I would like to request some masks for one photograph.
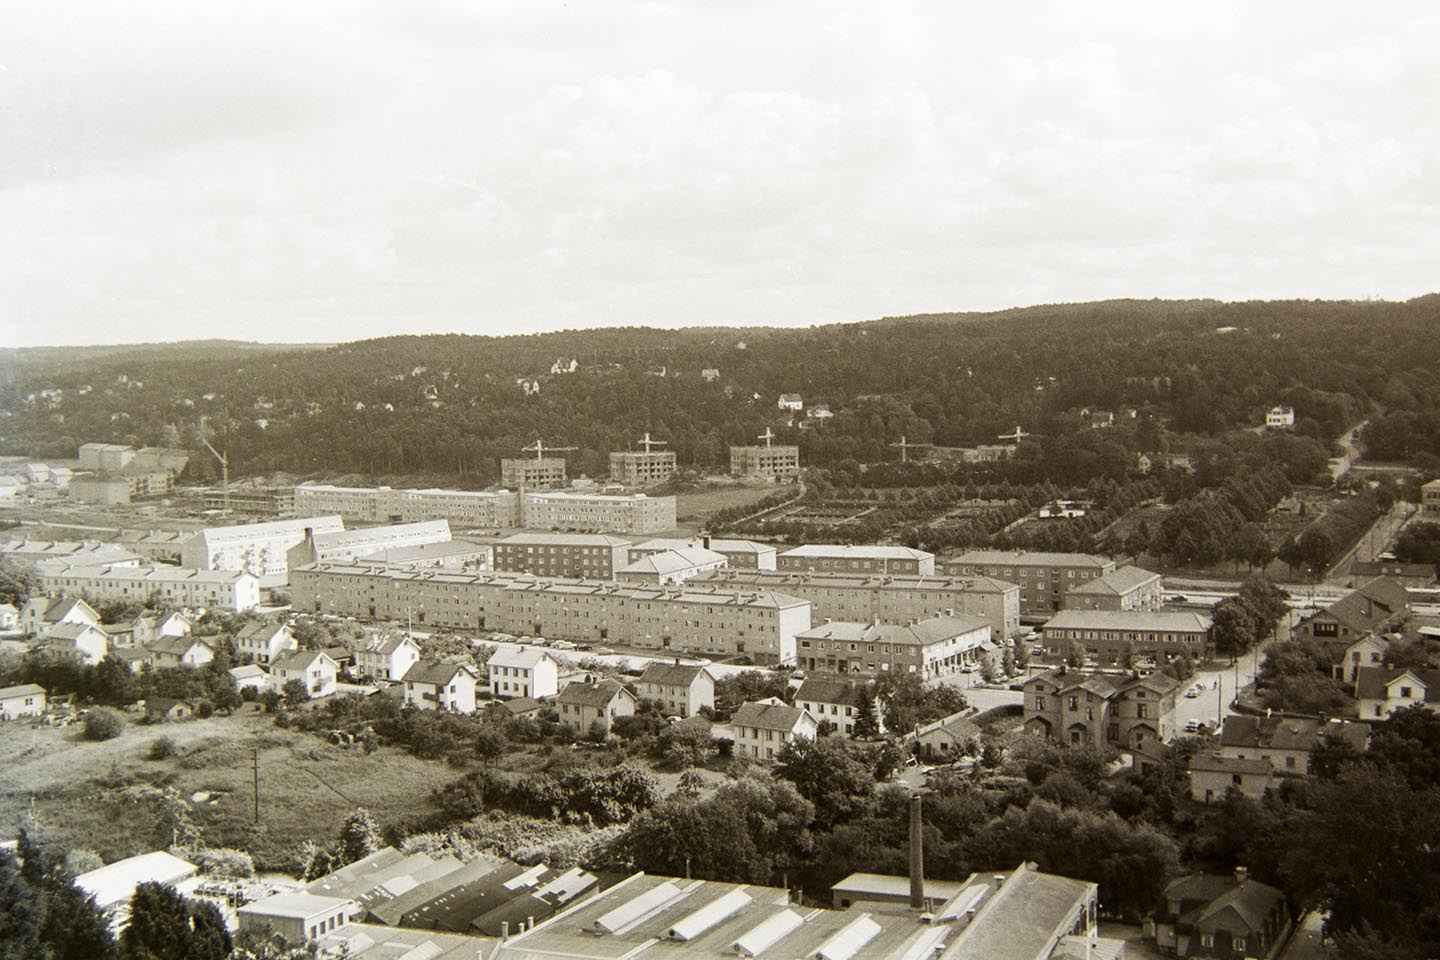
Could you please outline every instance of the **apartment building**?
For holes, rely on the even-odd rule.
[[[345,528],[339,515],[300,518],[230,526],[206,527],[196,532],[181,545],[181,566],[199,570],[243,571],[256,577],[261,587],[283,586],[288,580],[287,551],[311,534],[339,532]]]
[[[1163,580],[1162,575],[1131,565],[1127,565],[1067,591],[1062,597],[1064,609],[1123,611],[1159,611],[1164,603]]]
[[[291,589],[296,609],[382,620],[401,620],[411,616],[416,624],[462,629],[500,631],[587,643],[605,642],[645,649],[705,656],[747,656],[759,663],[794,663],[796,635],[810,626],[810,603],[776,592],[626,587],[617,584],[502,573],[479,575],[382,570],[356,565],[315,565],[297,569]]]
[[[452,539],[449,523],[445,520],[432,520],[329,532],[315,533],[307,531],[304,540],[287,550],[287,566],[294,567],[316,562],[344,563],[385,550],[448,543]]]
[[[42,591],[58,594],[82,595],[97,603],[114,601],[144,603],[156,596],[169,607],[215,610],[237,613],[252,609],[261,602],[257,577],[241,570],[214,570],[147,564],[142,565],[60,566],[49,563],[36,565]]]
[[[295,488],[291,486],[275,486],[253,483],[236,483],[227,488],[221,487],[205,490],[204,501],[206,510],[226,510],[237,515],[280,519],[291,517],[295,514]],[[311,511],[317,513],[339,512],[327,510]]]
[[[835,573],[842,574],[912,576],[930,576],[935,574],[934,554],[903,546],[807,544],[778,554],[775,568],[784,572]]]
[[[1440,479],[1434,479],[1422,485],[1421,490],[1422,501],[1421,506],[1421,511],[1425,518],[1431,520],[1440,519]]]
[[[604,531],[630,535],[648,535],[673,530],[676,526],[676,500],[674,496],[652,497],[642,494],[613,495],[555,491],[539,493],[525,493],[522,498],[522,525],[529,529],[597,532]]]
[[[615,572],[625,566],[630,540],[603,534],[587,534],[527,532],[513,535],[492,544],[493,562],[495,571],[529,573],[534,575],[609,580],[614,578]]]
[[[543,649],[533,647],[505,645],[495,650],[486,664],[490,685],[494,695],[509,698],[523,698],[540,699],[553,697],[558,691],[559,663]]]
[[[694,539],[671,538],[655,538],[630,546],[627,559],[632,563],[649,554],[672,550],[697,547],[717,553],[725,558],[729,569],[775,570],[777,552],[774,546],[753,541],[716,538],[702,536]]]
[[[1147,675],[1094,673],[1060,668],[1032,677],[1023,684],[1024,732],[1065,744],[1107,746],[1152,756],[1177,733],[1174,714],[1181,682],[1158,671]]]
[[[446,520],[455,526],[474,528],[511,528],[519,526],[519,496],[510,490],[473,491],[432,488],[408,489],[345,487],[321,484],[304,484],[294,488],[294,510],[309,514],[337,514],[348,521],[406,523],[428,520]]]
[[[979,617],[990,625],[994,641],[1017,635],[1020,629],[1020,590],[1016,585],[984,577],[905,577],[794,573],[775,571],[727,569],[704,574],[691,581],[692,585],[735,590],[757,589],[777,591],[810,601],[814,617],[836,621],[902,623],[946,614]]]
[[[1020,588],[1020,610],[1022,615],[1045,614],[1064,608],[1064,597],[1070,590],[1115,571],[1115,561],[1087,554],[1019,551],[973,550],[942,561],[942,569],[947,576],[986,576],[1018,584]]]
[[[1185,611],[1116,611],[1067,609],[1058,613],[1044,624],[1041,629],[1046,656],[1058,659],[1065,656],[1071,642],[1077,642],[1102,665],[1121,665],[1128,655],[1142,655],[1160,658],[1187,656],[1194,660],[1205,659],[1210,653],[1211,618],[1200,613]]]
[[[662,483],[674,476],[677,470],[677,458],[674,451],[619,451],[609,453],[610,480],[629,486],[645,486]]]
[[[730,475],[750,479],[789,480],[800,476],[799,446],[787,445],[769,446],[730,446]]]
[[[298,649],[298,643],[288,625],[260,619],[247,624],[235,635],[234,642],[237,656],[241,661],[267,664],[284,653]]]
[[[500,459],[501,473],[501,486],[523,490],[564,488],[567,484],[566,461],[558,457],[542,457],[538,458],[504,458]]]
[[[976,664],[995,648],[990,624],[977,617],[943,615],[897,624],[871,622],[824,621],[797,635],[797,665],[806,670],[874,677],[888,673],[910,673],[928,679],[961,671],[967,665]]]

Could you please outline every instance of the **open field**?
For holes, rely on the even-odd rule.
[[[701,489],[677,493],[677,521],[683,534],[697,533],[713,514],[721,510],[755,504],[782,488],[772,484],[738,484],[731,486],[705,485]]]
[[[242,846],[254,853],[258,866],[282,866],[295,846],[305,839],[331,839],[342,818],[357,806],[367,806],[383,827],[430,810],[430,790],[456,779],[462,773],[441,763],[418,760],[395,748],[382,748],[367,757],[359,747],[340,748],[311,735],[275,728],[271,717],[248,710],[234,716],[150,726],[130,724],[119,739],[99,743],[83,740],[78,725],[59,729],[16,722],[0,725],[0,837],[12,837],[28,815],[34,818],[42,842],[95,849],[106,861],[170,844],[173,819],[150,787],[171,787],[190,802],[190,816],[211,846]],[[177,745],[176,755],[160,762],[145,759],[151,743],[165,735]],[[259,748],[261,825],[253,825],[253,750]],[[194,801],[200,791],[212,796]]]

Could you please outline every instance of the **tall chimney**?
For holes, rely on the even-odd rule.
[[[924,886],[922,796],[917,792],[912,794],[910,802],[909,855],[910,906],[914,910],[923,910],[925,906]]]

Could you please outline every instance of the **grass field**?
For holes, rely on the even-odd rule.
[[[254,853],[258,867],[283,867],[291,851],[304,839],[330,840],[344,816],[357,806],[367,807],[383,827],[431,809],[430,790],[456,779],[462,772],[437,762],[418,760],[394,748],[382,748],[367,757],[360,748],[335,747],[312,735],[277,729],[269,716],[247,711],[233,716],[153,726],[131,724],[119,739],[96,744],[82,739],[77,726],[55,729],[16,722],[0,725],[0,837],[11,838],[28,817],[34,820],[43,843],[95,849],[108,861],[170,844],[172,818],[144,786],[172,787],[190,801],[191,817],[209,845],[242,847]],[[176,742],[176,755],[160,762],[145,759],[151,743],[164,735]],[[261,824],[253,824],[253,751],[259,749]]]
[[[710,486],[677,494],[677,520],[680,530],[686,534],[693,534],[703,528],[710,517],[720,510],[755,504],[776,491],[777,487],[772,484],[753,484],[755,485]]]

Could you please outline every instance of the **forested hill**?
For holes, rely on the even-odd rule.
[[[872,462],[896,456],[887,445],[900,437],[955,446],[987,442],[1018,425],[1046,437],[1073,433],[1078,410],[1135,409],[1174,432],[1208,435],[1260,422],[1265,408],[1280,402],[1296,407],[1300,433],[1328,439],[1358,414],[1381,408],[1427,415],[1440,408],[1440,298],[1432,296],[1403,303],[1315,302],[1116,301],[1035,307],[984,314],[938,314],[808,328],[605,329],[522,336],[396,336],[317,349],[260,349],[224,342],[121,350],[15,351],[8,356],[0,398],[0,452],[63,458],[84,441],[187,443],[202,415],[223,435],[236,476],[284,471],[300,474],[438,474],[472,485],[495,479],[498,460],[537,438],[582,448],[571,456],[574,472],[604,473],[606,451],[625,448],[646,431],[670,442],[683,464],[723,465],[728,444],[746,441],[772,426],[783,439],[800,442],[808,463]],[[829,406],[836,415],[819,431],[788,427],[775,399],[784,391]]]

